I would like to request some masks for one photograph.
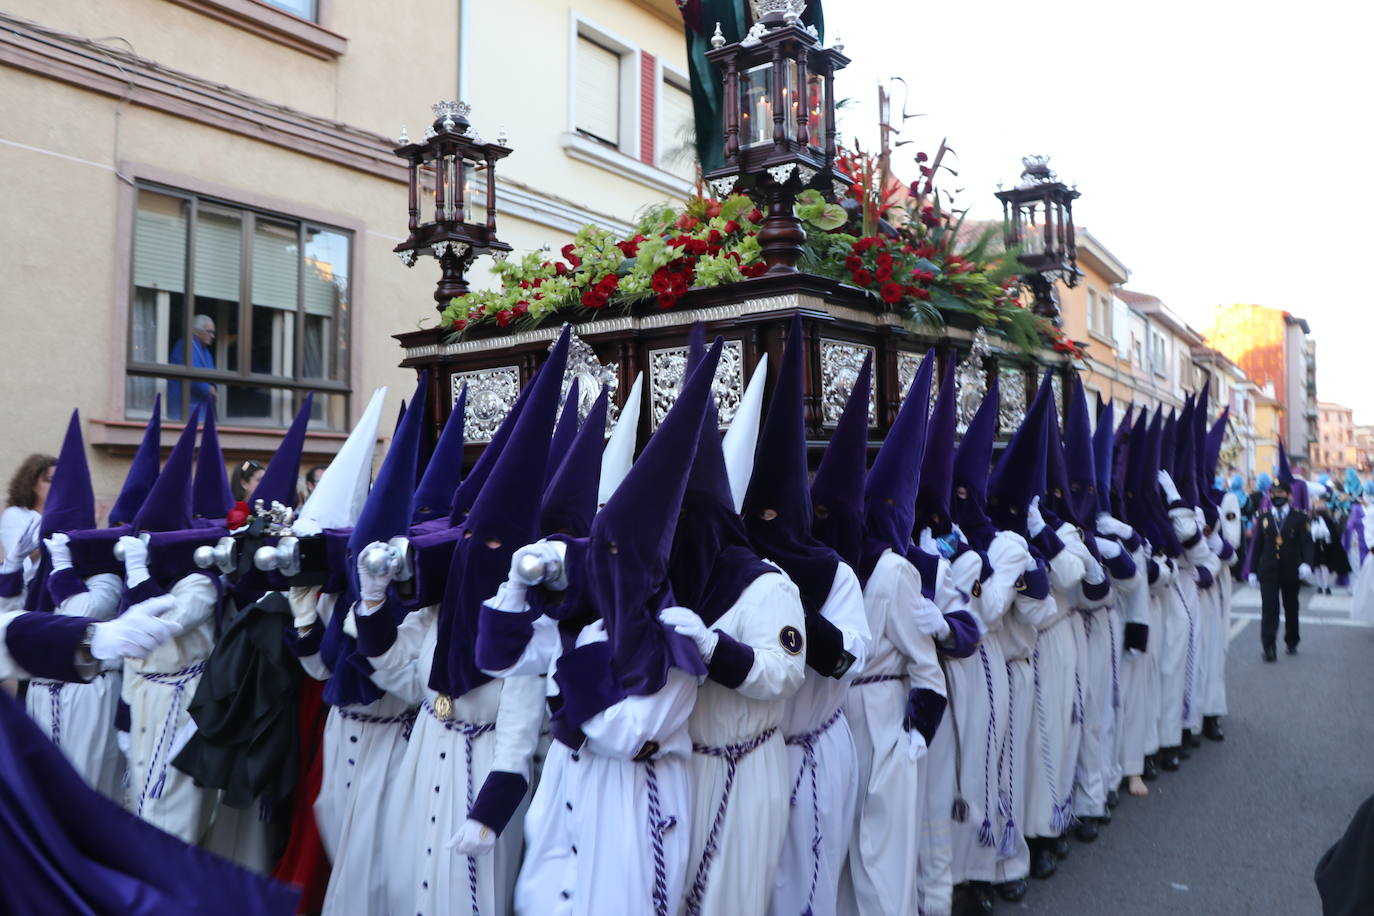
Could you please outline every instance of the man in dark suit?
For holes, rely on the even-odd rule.
[[[1265,661],[1275,662],[1280,597],[1284,608],[1285,630],[1284,636],[1288,654],[1296,654],[1299,638],[1299,590],[1302,582],[1311,578],[1314,549],[1310,534],[1308,513],[1290,506],[1290,486],[1284,482],[1276,482],[1270,492],[1271,508],[1261,511],[1255,518],[1252,533],[1254,545],[1251,561],[1250,584],[1260,587],[1262,602],[1261,639]]]

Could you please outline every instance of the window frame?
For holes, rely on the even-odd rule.
[[[663,102],[665,85],[671,83],[673,87],[686,93],[691,102],[690,76],[686,73],[658,58],[655,85],[656,98],[654,107],[655,117],[654,131],[655,141],[655,167],[684,181],[694,181],[695,174],[693,179],[683,178],[665,164],[666,141],[675,139],[667,136],[664,114],[665,110]]]
[[[568,133],[598,144],[608,150],[615,150],[633,159],[638,159],[640,154],[640,107],[639,74],[641,65],[639,49],[627,40],[590,20],[583,17],[574,10],[570,13],[572,26],[569,31],[569,64],[567,89]],[[579,44],[583,38],[617,55],[619,60],[619,79],[618,142],[614,144],[581,130],[578,125],[577,107]]]
[[[182,175],[154,166],[123,161],[122,170],[133,180],[121,186],[113,329],[123,332],[123,341],[111,341],[117,358],[112,360],[109,385],[111,422],[126,422],[126,378],[145,377],[288,389],[297,408],[308,390],[343,397],[342,415],[349,424],[357,401],[353,396],[354,381],[361,377],[360,316],[363,309],[364,258],[358,248],[366,234],[366,224],[356,218]],[[184,348],[184,364],[177,365],[133,360],[135,226],[139,207],[139,191],[144,190],[193,202],[188,211],[184,323],[194,315],[194,273],[196,200],[240,212],[245,249],[241,249],[238,358],[242,371],[193,369],[189,364],[189,347]],[[297,303],[292,355],[294,367],[303,366],[303,334],[304,234],[310,227],[343,234],[349,237],[348,315],[335,314],[336,327],[347,333],[348,354],[335,362],[342,380],[293,378],[251,371],[252,299],[251,291],[252,223],[259,216],[297,224],[298,255],[302,267],[297,276]],[[287,424],[249,424],[246,429],[281,430]],[[329,427],[317,428],[312,425],[312,432],[331,436],[341,431]],[[221,418],[222,425],[237,425],[225,418]]]

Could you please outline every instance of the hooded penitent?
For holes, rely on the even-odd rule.
[[[1047,415],[1045,485],[1040,505],[1041,512],[1048,525],[1056,529],[1063,521],[1079,526],[1079,520],[1069,499],[1070,490],[1067,460],[1064,451],[1061,428],[1055,398],[1048,399]]]
[[[455,402],[413,497],[411,523],[418,524],[446,517],[451,509],[454,494],[461,480],[465,437],[465,420],[467,387],[465,383]]]
[[[609,438],[604,448],[600,473],[597,504],[602,507],[607,503],[620,483],[628,474],[633,462],[640,416],[643,381],[642,371],[636,377]]]
[[[1202,480],[1212,480],[1216,477],[1220,454],[1229,418],[1229,404],[1206,433],[1204,443],[1202,463],[1200,470]],[[1214,488],[1213,501],[1217,503],[1222,495],[1219,488]]]
[[[813,534],[818,541],[833,548],[845,562],[857,570],[862,561],[864,540],[863,497],[867,460],[872,355],[868,354],[865,359],[811,484],[811,495],[813,514]]]
[[[367,498],[372,476],[373,459],[387,388],[383,387],[376,390],[355,426],[325,470],[310,495],[302,506],[292,527],[297,534],[307,535],[330,529],[351,528],[361,512]]]
[[[955,454],[952,472],[951,515],[971,545],[985,552],[998,532],[987,515],[987,496],[993,449],[999,421],[1000,391],[998,380],[994,376],[981,404],[971,421]]]
[[[685,378],[678,397],[647,444],[641,456],[595,518],[582,555],[583,598],[604,621],[608,640],[578,647],[561,655],[554,677],[559,686],[561,701],[552,718],[553,733],[569,747],[579,747],[581,723],[627,696],[654,694],[664,687],[669,669],[675,667],[691,675],[704,676],[706,667],[692,642],[659,622],[659,611],[678,602],[669,583],[669,556],[701,429],[715,414],[707,409],[712,383],[722,347],[719,341]]]
[[[549,357],[531,386],[524,404],[509,433],[504,449],[463,522],[464,529],[454,548],[437,623],[437,640],[428,684],[433,690],[457,699],[491,679],[477,667],[474,656],[480,609],[506,578],[514,552],[537,539],[541,493],[531,482],[543,481],[567,357],[570,326],[565,326]]]
[[[427,372],[421,371],[408,412],[397,429],[361,512],[349,536],[346,562],[352,594],[358,594],[357,561],[362,551],[374,541],[386,542],[391,538],[405,533],[409,525],[410,504],[415,488],[415,475],[427,395]],[[346,613],[332,613],[321,646],[321,657],[332,673],[324,691],[324,700],[334,706],[365,705],[380,699],[383,692],[370,681],[371,665],[356,649],[356,642],[342,630]]]
[[[830,593],[839,559],[835,551],[814,539],[811,533],[812,509],[809,488],[803,401],[803,349],[799,319],[793,320],[758,447],[755,465],[757,472],[751,476],[743,501],[743,519],[751,542],[758,555],[782,567],[799,589],[808,620],[820,610]]]
[[[1165,433],[1168,427],[1161,412],[1158,408],[1149,423],[1147,453],[1143,464],[1144,474],[1140,482],[1141,502],[1144,510],[1152,519],[1153,543],[1171,557],[1176,557],[1183,551],[1175,535],[1163,494],[1157,480],[1159,470],[1164,470],[1162,457],[1165,445]]]
[[[206,401],[204,419],[193,487],[192,508],[193,524],[207,523],[214,527],[221,527],[234,501],[217,432],[215,405],[215,400],[212,396]]]
[[[1198,505],[1197,467],[1194,444],[1194,424],[1192,418],[1194,405],[1190,396],[1176,426],[1174,473],[1175,483],[1184,502],[1190,508]]]
[[[768,356],[765,352],[760,358],[754,369],[736,412],[723,438],[722,447],[731,491],[732,503],[737,513],[742,512],[746,491],[751,480],[759,437],[764,388],[767,377]]]
[[[925,445],[930,386],[935,358],[932,349],[921,362],[901,407],[865,479],[864,499],[865,549],[859,577],[865,583],[884,551],[890,550],[905,557],[911,545],[915,520],[916,500]]]
[[[988,482],[988,514],[999,530],[1007,530],[1027,538],[1026,511],[1032,498],[1043,492],[1045,485],[1045,464],[1049,401],[1053,397],[1048,372],[1021,424],[1002,452]]]
[[[200,408],[198,404],[193,409],[184,429],[133,522],[136,532],[149,534],[148,565],[151,578],[165,589],[190,573],[202,572],[218,581],[215,576],[197,567],[192,557],[197,547],[214,543],[228,531],[222,528],[192,528],[191,504],[194,449]]]
[[[73,572],[53,576],[51,559],[45,545],[41,549],[41,559],[30,582],[25,606],[28,611],[50,611],[60,602],[80,591],[79,579],[102,573],[120,573],[123,567],[113,557],[113,546],[123,529],[96,529],[95,524],[95,501],[78,412],[73,411],[53,475],[40,523],[40,532],[44,539],[59,531],[68,534]]]
[[[1114,406],[1109,400],[1106,404],[1100,406],[1097,417],[1097,426],[1092,437],[1092,449],[1095,483],[1095,501],[1094,506],[1096,513],[1112,514],[1113,510],[1112,501],[1112,492],[1114,487],[1117,437],[1114,422]]]
[[[134,456],[123,486],[110,511],[108,521],[110,527],[126,526],[131,524],[158,476],[160,460],[160,438],[161,394],[155,398],[151,417],[140,444]]]
[[[916,503],[915,527],[917,531],[928,527],[936,538],[951,532],[950,502],[955,455],[957,395],[955,385],[955,373],[951,367],[945,374],[937,399],[929,420]]]
[[[1113,450],[1111,499],[1111,514],[1116,518],[1124,521],[1127,514],[1124,502],[1129,463],[1130,438],[1133,425],[1133,405],[1128,405],[1120,422],[1116,427]]]
[[[718,416],[713,402],[707,406],[671,550],[669,565],[670,580],[678,603],[695,611],[709,627],[732,607],[746,587],[761,575],[775,571],[756,555],[740,518],[736,513],[718,427]],[[699,323],[693,330],[687,365],[689,373],[706,357]]]
[[[1090,414],[1084,388],[1075,373],[1064,425],[1064,456],[1068,482],[1067,501],[1073,518],[1080,527],[1090,531],[1094,529],[1098,503],[1098,479]],[[1110,476],[1104,474],[1102,478],[1102,488],[1105,493]],[[1111,428],[1105,432],[1105,443],[1111,443]]]
[[[1290,492],[1292,508],[1301,511],[1307,511],[1307,491],[1305,481],[1295,476],[1292,471],[1284,443],[1280,440],[1279,445],[1278,472],[1276,482],[1288,488]]]
[[[1209,411],[1210,377],[1204,381],[1198,394],[1193,415],[1193,434],[1195,465],[1195,477],[1199,500],[1208,528],[1215,527],[1219,517],[1216,494],[1213,482],[1213,465],[1209,465],[1207,460],[1208,432],[1207,416]]]

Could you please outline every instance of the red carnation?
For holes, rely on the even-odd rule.
[[[522,300],[516,303],[512,311],[516,317],[522,317],[528,314],[529,304],[527,300]]]
[[[666,310],[671,308],[678,302],[678,295],[671,292],[661,294],[658,298],[658,302],[661,309]]]
[[[508,309],[504,309],[497,312],[496,319],[499,326],[503,328],[509,325],[513,317],[512,311]]]
[[[853,271],[852,277],[856,285],[864,287],[871,285],[873,278],[870,272],[863,268]]]
[[[727,235],[737,233],[740,229],[740,224],[735,220],[730,220],[725,225],[725,232]]]
[[[917,152],[915,158],[918,163],[924,162],[928,160],[928,155],[924,152]]]
[[[690,230],[696,227],[700,222],[696,217],[692,216],[688,213],[684,212],[678,219],[675,224],[677,228],[684,230]]]
[[[580,257],[573,253],[574,244],[570,243],[562,247],[561,252],[568,263],[574,267],[579,266],[582,262]]]
[[[561,277],[568,273],[568,266],[561,261],[554,264],[555,275]]]
[[[886,283],[891,280],[893,273],[890,265],[888,266],[880,266],[875,272],[875,278],[879,284]]]
[[[858,255],[852,254],[846,257],[845,262],[846,268],[852,271],[862,268],[864,264],[863,259]]]
[[[661,294],[668,291],[671,285],[667,273],[661,269],[654,273],[651,279],[651,287],[655,293]]]
[[[918,299],[925,300],[929,300],[931,297],[931,292],[927,289],[919,289],[919,288],[913,292],[913,296]]]
[[[877,256],[876,262],[879,267],[888,267],[890,268],[893,263],[893,258],[891,254],[885,251]]]
[[[250,513],[248,505],[245,501],[239,501],[228,511],[226,518],[226,527],[231,530],[239,528],[246,524]],[[467,322],[455,321],[454,326],[456,330],[462,330]]]
[[[687,240],[684,246],[688,253],[695,256],[700,256],[708,252],[708,245],[706,241],[701,239],[692,238]]]
[[[901,300],[903,296],[903,289],[901,285],[893,282],[886,282],[881,289],[880,294],[883,301],[890,304],[894,304]]]
[[[747,216],[748,220],[753,223],[758,223],[762,221],[763,215],[758,208],[753,208]]]
[[[721,212],[721,204],[719,200],[713,198],[706,202],[706,214],[708,218],[714,218],[719,216]]]

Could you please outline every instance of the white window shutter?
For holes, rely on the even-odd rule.
[[[617,146],[620,141],[620,56],[582,36],[578,38],[576,102],[576,127],[580,131]]]

